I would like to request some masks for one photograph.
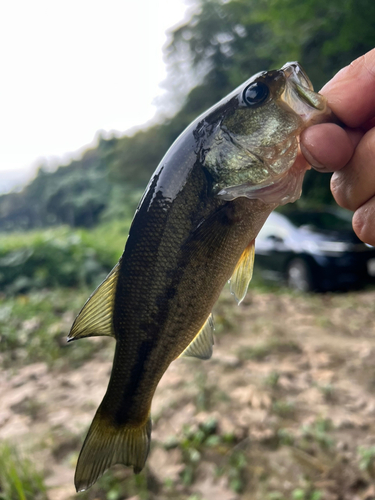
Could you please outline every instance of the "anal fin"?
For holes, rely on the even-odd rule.
[[[115,295],[119,269],[119,262],[112,270],[104,281],[96,289],[85,303],[73,324],[70,332],[67,338],[68,342],[76,339],[93,336],[115,336],[112,321]]]
[[[214,326],[212,313],[208,318],[198,333],[193,340],[188,346],[180,355],[179,357],[194,357],[205,360],[211,358],[213,351],[214,338],[213,335]]]
[[[250,282],[253,274],[253,270],[255,253],[255,240],[253,240],[245,249],[240,258],[237,264],[232,276],[230,280],[230,291],[234,296],[238,304],[241,303],[245,296]]]

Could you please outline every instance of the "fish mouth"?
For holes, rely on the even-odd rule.
[[[293,62],[287,62],[281,69],[286,77],[291,79],[298,84],[307,88],[311,91],[315,91],[314,90],[313,86],[309,78],[304,70],[300,64],[297,61]]]
[[[281,69],[285,77],[286,84],[281,99],[301,117],[305,127],[317,122],[327,121],[325,116],[328,110],[326,100],[323,96],[314,91],[312,83],[301,66],[298,62],[288,62]]]

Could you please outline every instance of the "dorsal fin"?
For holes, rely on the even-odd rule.
[[[118,262],[107,277],[96,289],[87,300],[74,322],[67,338],[68,342],[76,339],[93,336],[111,336],[115,337],[112,320],[113,316],[114,302],[119,269],[119,264]]]
[[[237,264],[232,276],[230,280],[230,292],[234,295],[237,302],[239,305],[241,303],[245,296],[250,282],[252,277],[253,271],[255,251],[255,240],[253,240],[245,249],[240,258]]]
[[[210,358],[212,356],[214,340],[213,335],[214,326],[212,313],[208,318],[198,333],[193,340],[183,352],[181,353],[179,357],[194,357],[205,360]]]

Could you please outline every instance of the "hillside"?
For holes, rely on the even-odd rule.
[[[109,139],[99,138],[98,145],[84,153],[81,158],[65,166],[61,165],[53,172],[40,168],[37,177],[19,193],[0,195],[0,230],[15,230],[66,224],[75,227],[92,227],[105,220],[127,216],[132,213],[152,173],[171,144],[191,121],[252,75],[262,70],[281,67],[287,60],[299,60],[317,89],[330,79],[338,70],[375,46],[375,3],[371,0],[333,0],[325,3],[318,0],[310,0],[297,9],[294,0],[251,0],[250,9],[248,0],[198,0],[190,21],[171,30],[168,44],[165,48],[165,58],[169,72],[166,101],[181,105],[176,115],[131,136],[113,137]],[[301,202],[314,206],[333,202],[329,190],[329,177],[309,171],[304,184],[305,199]],[[159,112],[162,117],[163,107],[161,101]]]

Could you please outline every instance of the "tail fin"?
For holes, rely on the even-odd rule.
[[[94,484],[99,477],[109,468],[116,463],[121,463],[127,466],[133,466],[134,473],[139,473],[143,468],[148,455],[150,446],[151,424],[151,418],[149,417],[146,423],[140,427],[128,426],[115,426],[100,414],[100,407],[99,407],[85,440],[79,456],[75,474],[75,486],[77,491],[84,491]]]

